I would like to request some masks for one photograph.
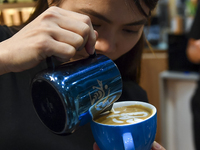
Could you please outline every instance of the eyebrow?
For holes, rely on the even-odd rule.
[[[142,25],[147,23],[147,19],[141,19],[141,20],[134,22],[126,24],[128,26],[141,25]]]
[[[85,13],[91,15],[100,19],[106,22],[111,24],[113,22],[107,18],[99,13],[90,9],[80,9],[79,11],[83,13]],[[123,25],[128,26],[141,25],[146,24],[147,20],[148,19],[141,19],[141,20],[126,24]]]

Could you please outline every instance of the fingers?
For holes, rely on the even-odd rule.
[[[86,42],[84,38],[80,35],[75,33],[68,30],[65,30],[61,28],[54,28],[52,32],[52,38],[56,40],[57,41],[68,44],[74,47],[77,51],[80,50],[81,47],[83,50],[84,45]]]
[[[154,142],[152,146],[152,150],[167,150],[155,141]],[[93,150],[100,150],[100,149],[96,143],[96,141],[93,145]]]
[[[64,62],[69,61],[69,59],[73,57],[75,55],[76,51],[76,50],[72,45],[57,41],[52,40],[51,42],[50,40],[48,47],[45,52],[44,54],[42,50],[42,52],[43,54],[41,55],[46,55],[41,58],[51,57],[49,56],[55,56],[59,61]]]
[[[160,144],[155,141],[154,142],[152,146],[152,150],[167,150],[165,148],[160,145]]]
[[[49,13],[51,13],[51,11],[57,11],[57,13],[54,13],[53,19],[57,24],[59,27],[77,34],[81,36],[83,38],[81,46],[80,45],[76,45],[75,47],[78,51],[79,50],[83,49],[84,46],[89,54],[93,54],[94,52],[94,48],[96,40],[96,35],[94,30],[90,19],[88,16],[74,12],[69,11],[61,9],[56,7],[52,7]],[[61,34],[57,34],[57,38],[59,35],[61,39]],[[49,15],[51,17],[52,15],[53,14]],[[57,8],[59,10],[56,10]],[[63,41],[66,42],[68,41]],[[55,10],[53,10],[54,8]],[[66,33],[65,35],[67,35]],[[72,46],[74,46],[73,44]],[[61,20],[63,21],[60,21]]]
[[[14,35],[8,41],[3,43],[4,47],[4,51],[6,56],[3,59],[6,64],[4,68],[8,68],[3,72],[17,72],[32,68],[48,57],[53,56],[64,62],[67,61],[74,56],[77,50],[81,50],[85,47],[87,52],[90,54],[94,54],[94,47],[96,40],[96,35],[89,17],[85,15],[70,11],[65,10],[57,7],[51,7],[44,12]]]
[[[89,34],[88,39],[85,45],[86,51],[90,54],[94,54],[96,39],[96,35],[94,31],[93,27],[91,23],[91,21],[89,17],[87,17],[86,19],[85,17],[85,22],[89,25],[90,29],[89,27],[90,31]]]

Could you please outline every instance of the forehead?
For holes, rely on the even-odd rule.
[[[78,11],[81,9],[90,9],[95,11],[109,18],[112,18],[113,21],[117,21],[117,19],[120,23],[120,19],[125,22],[129,20],[134,21],[140,20],[146,18],[137,7],[133,0],[64,0],[61,6],[62,7],[65,9],[71,10],[74,11]],[[144,10],[148,14],[149,9],[148,8],[144,3],[143,0],[141,0],[141,5]]]

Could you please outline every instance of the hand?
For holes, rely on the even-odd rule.
[[[39,16],[34,20],[9,39],[0,43],[0,74],[11,72],[19,72],[24,70],[29,69],[35,66],[48,57],[55,56],[59,60],[63,62],[68,60],[74,56],[77,50],[86,49],[87,53],[92,54],[94,53],[94,48],[96,40],[96,35],[89,17],[85,15],[70,11],[69,11],[53,6],[48,9]]]
[[[154,142],[152,146],[152,150],[167,150],[155,141]]]
[[[193,63],[199,64],[200,62],[200,39],[198,40],[194,39],[190,39],[188,40],[187,51],[187,56],[189,60]]]
[[[96,143],[96,141],[93,145],[93,150],[100,150],[100,149]]]
[[[152,146],[152,150],[167,150],[164,148],[159,144],[158,144],[155,140]],[[93,146],[93,150],[100,150],[100,149],[96,143],[94,143]]]

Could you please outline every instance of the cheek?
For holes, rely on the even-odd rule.
[[[143,33],[143,26],[139,31],[137,35],[136,35],[131,39],[128,41],[130,42],[129,45],[131,48],[132,49],[137,43],[140,39]]]
[[[124,39],[124,42],[122,43],[120,47],[120,51],[124,54],[131,50],[136,44],[139,40],[141,36],[139,33],[138,35],[133,37],[129,39]]]
[[[118,54],[117,52],[118,56],[114,58],[116,59],[119,58],[119,57],[128,52],[135,46],[141,37],[142,33],[143,30],[141,30],[138,34],[134,36],[129,38],[125,38],[125,39],[123,38],[120,43],[119,49],[118,50]]]

